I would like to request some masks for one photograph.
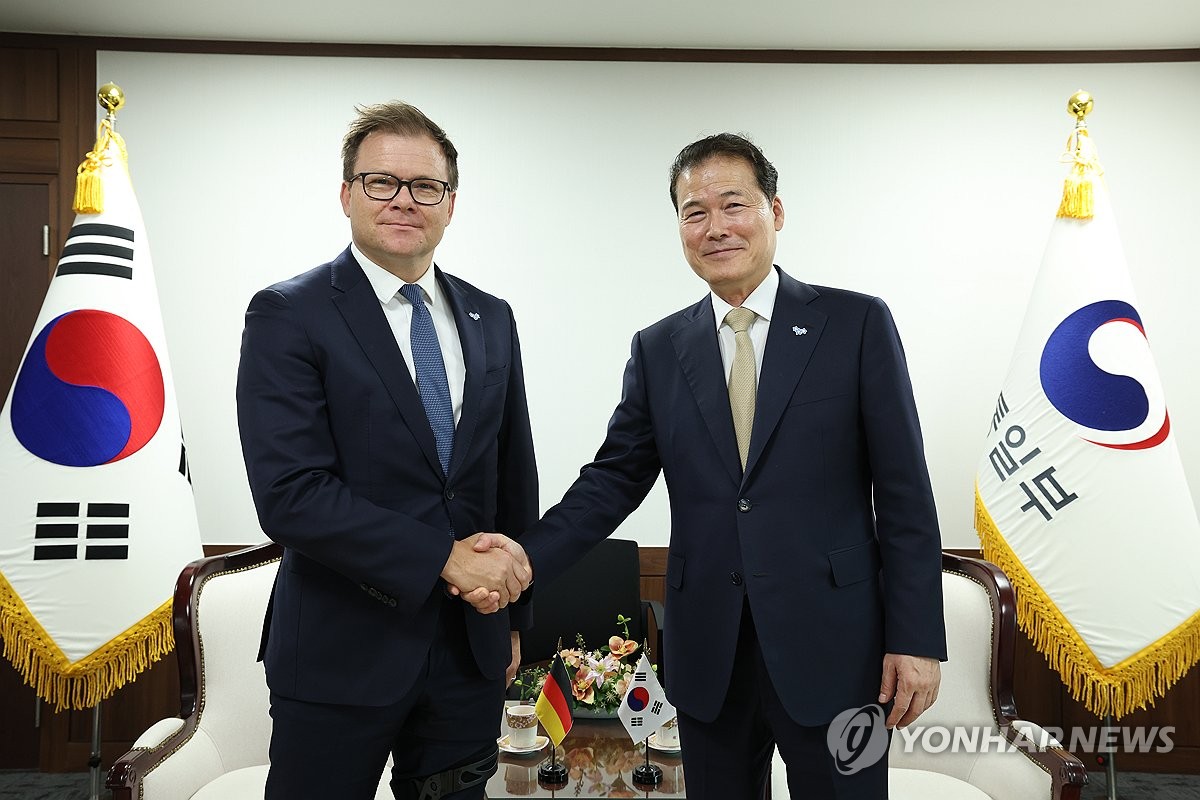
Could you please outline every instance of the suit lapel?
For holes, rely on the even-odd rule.
[[[710,298],[706,295],[704,299],[684,313],[683,325],[672,334],[672,341],[682,369],[697,405],[714,442],[721,462],[735,483],[741,483],[740,464],[729,401],[717,339],[715,319]]]
[[[772,315],[757,393],[755,414],[745,475],[752,472],[768,441],[773,434],[817,345],[828,317],[808,304],[819,295],[813,288],[790,277],[780,269],[780,282]]]
[[[441,476],[442,471],[436,448],[436,442],[426,414],[409,371],[369,281],[347,248],[332,264],[332,286],[341,293],[333,296],[332,301],[378,375],[432,468]]]
[[[481,395],[486,363],[486,342],[483,332],[483,324],[478,318],[478,311],[470,295],[455,282],[450,279],[435,265],[436,274],[440,286],[445,293],[459,334],[466,370],[463,399],[459,422],[456,426],[454,444],[447,477],[453,476],[469,450],[479,416]],[[470,317],[473,312],[477,317]]]

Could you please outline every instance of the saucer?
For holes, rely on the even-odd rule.
[[[548,744],[549,740],[547,736],[540,735],[536,736],[534,744],[529,747],[516,747],[510,744],[510,737],[506,735],[497,739],[497,744],[500,750],[506,753],[515,754],[529,754],[537,752],[543,749]]]
[[[659,742],[658,733],[657,732],[651,734],[648,739],[648,744],[652,749],[667,753],[678,753],[682,750],[679,745],[669,746],[664,745]]]

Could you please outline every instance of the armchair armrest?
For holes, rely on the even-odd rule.
[[[144,785],[153,773],[154,784],[164,779],[173,796],[187,798],[224,772],[220,757],[208,736],[199,729],[195,718],[188,719],[168,718],[156,723],[139,737],[131,749],[117,760],[109,770],[105,786],[112,791],[112,800],[142,800]]]

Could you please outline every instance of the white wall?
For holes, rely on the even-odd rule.
[[[454,220],[436,257],[442,267],[512,302],[523,342],[544,509],[556,501],[602,440],[633,332],[702,297],[706,289],[682,259],[664,175],[677,150],[699,136],[722,130],[748,132],[779,168],[786,216],[776,261],[799,279],[878,294],[894,309],[908,351],[946,547],[972,547],[973,482],[983,440],[1057,204],[1065,168],[1058,160],[1072,124],[1064,109],[1069,94],[1083,86],[1098,98],[1090,126],[1107,173],[1145,323],[1160,369],[1190,483],[1200,485],[1200,385],[1189,375],[1190,315],[1200,284],[1192,232],[1200,217],[1200,164],[1193,144],[1200,108],[1180,101],[1200,88],[1200,64],[977,66],[785,65],[343,59],[101,52],[97,77],[121,84],[129,100],[118,117],[152,247],[189,451],[202,533],[207,544],[260,540],[240,458],[233,394],[243,311],[254,290],[334,257],[348,242],[348,226],[338,205],[340,138],[356,104],[403,98],[444,126],[461,152],[462,183]],[[648,545],[667,544],[667,497],[661,484],[618,534]]]

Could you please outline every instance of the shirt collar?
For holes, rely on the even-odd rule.
[[[779,284],[779,274],[773,265],[768,274],[755,290],[743,302],[742,306],[751,310],[769,323],[773,309]],[[733,307],[714,292],[710,292],[711,300],[714,312],[717,330],[724,324],[724,318]]]
[[[352,242],[350,246],[351,252],[362,269],[381,304],[385,305],[395,297],[406,282],[372,261]],[[435,305],[439,302],[439,288],[434,269],[431,266],[415,283],[421,287],[426,304]]]

